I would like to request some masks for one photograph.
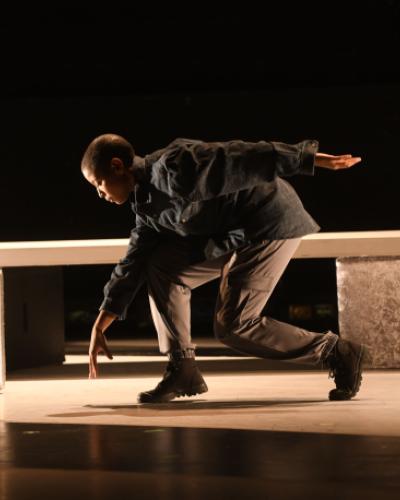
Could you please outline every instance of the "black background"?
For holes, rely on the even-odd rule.
[[[283,1],[223,6],[201,3],[169,6],[119,7],[116,3],[78,9],[66,7],[3,9],[0,19],[1,76],[0,91],[1,113],[1,197],[2,219],[0,239],[4,241],[78,239],[127,237],[134,221],[128,206],[116,207],[101,200],[79,172],[80,157],[87,144],[99,133],[114,132],[129,138],[140,156],[164,145],[178,136],[214,140],[240,139],[297,142],[306,138],[319,139],[320,151],[333,154],[350,153],[364,158],[361,164],[340,173],[318,168],[315,177],[294,177],[287,179],[296,189],[307,209],[324,231],[386,230],[398,229],[398,199],[399,164],[397,154],[400,125],[399,76],[400,3],[395,1],[295,3]],[[308,320],[289,319],[316,329],[336,327],[335,261],[328,259],[292,260],[266,308],[278,318],[287,319],[289,303],[309,304],[314,311]],[[68,335],[86,332],[95,316],[112,266],[64,267]],[[215,282],[193,292],[193,322],[195,330],[210,335],[210,319],[216,292]],[[132,335],[132,329],[153,333],[144,289],[132,305],[129,321],[111,326],[117,332]],[[332,308],[326,316],[314,314],[320,303]]]

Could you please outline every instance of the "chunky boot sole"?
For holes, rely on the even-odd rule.
[[[329,400],[336,401],[350,400],[352,398],[357,394],[360,388],[362,377],[362,366],[368,355],[368,351],[365,345],[361,345],[356,367],[356,374],[357,372],[354,388],[353,390],[345,389],[334,389],[329,392]]]
[[[208,391],[208,388],[205,382],[198,385],[190,387],[189,389],[183,390],[177,390],[165,393],[157,394],[151,391],[143,392],[138,395],[137,402],[140,403],[159,403],[168,402],[172,400],[177,397],[192,396],[204,393]]]

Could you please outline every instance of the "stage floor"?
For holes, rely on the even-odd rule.
[[[327,371],[299,369],[284,370],[267,368],[263,360],[231,356],[197,356],[210,392],[190,398],[181,398],[167,404],[139,405],[135,401],[138,392],[154,387],[161,378],[166,362],[162,356],[125,354],[120,350],[112,361],[100,356],[100,377],[94,380],[88,380],[87,354],[67,354],[65,365],[13,371],[8,376],[5,389],[0,396],[0,500],[33,498],[42,495],[64,498],[174,498],[255,498],[304,499],[312,495],[333,499],[397,498],[400,485],[400,370],[365,371],[359,395],[352,401],[330,402],[326,397],[334,384]]]

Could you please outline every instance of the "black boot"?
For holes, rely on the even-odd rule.
[[[194,356],[184,357],[185,353],[179,352],[169,355],[170,360],[167,366],[162,379],[154,389],[140,393],[137,399],[139,403],[153,403],[166,402],[170,401],[176,397],[185,396],[190,396],[207,392],[208,388],[196,364]]]
[[[339,338],[334,347],[324,362],[325,366],[329,367],[329,376],[335,380],[336,388],[329,392],[329,400],[348,400],[355,396],[359,390],[361,384],[363,363],[368,353],[365,345],[359,344],[354,342]]]

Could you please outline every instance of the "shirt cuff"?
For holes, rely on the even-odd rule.
[[[108,299],[104,299],[99,308],[99,311],[104,310],[107,312],[117,315],[117,320],[121,321],[126,319],[127,315],[127,308],[122,309],[115,304],[112,304],[110,300]]]
[[[299,173],[312,176],[314,175],[315,167],[315,154],[317,153],[319,145],[318,141],[314,140],[307,140],[303,142],[303,147],[301,152],[301,156]]]

